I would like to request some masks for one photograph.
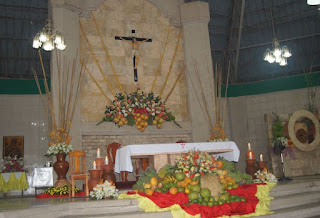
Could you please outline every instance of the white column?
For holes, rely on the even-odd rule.
[[[200,86],[196,71],[198,71],[206,101],[208,105],[208,109],[212,122],[214,122],[214,106],[212,88],[213,90],[213,75],[211,53],[210,42],[208,28],[208,23],[210,20],[209,6],[207,2],[196,1],[198,2],[183,3],[180,8],[181,16],[181,20],[183,27],[183,35],[186,67],[188,71],[186,74],[187,82],[188,95],[189,111],[192,124],[192,137],[194,142],[199,142],[208,141],[210,133],[211,126],[209,126],[208,117],[205,109],[205,105],[202,98]],[[202,105],[201,109],[200,103]]]

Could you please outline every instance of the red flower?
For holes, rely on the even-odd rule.
[[[200,172],[201,176],[203,176],[205,174],[202,172]]]
[[[190,176],[191,180],[194,176],[195,178],[195,174],[193,174]]]

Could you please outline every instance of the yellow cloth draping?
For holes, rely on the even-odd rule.
[[[171,206],[166,208],[161,208],[156,205],[153,201],[148,198],[138,195],[140,194],[128,195],[124,193],[120,194],[119,199],[138,199],[139,203],[139,208],[140,208],[146,212],[159,212],[168,211],[170,210],[173,217],[176,218],[200,218],[200,214],[198,214],[194,216],[190,215],[187,213],[177,204]],[[226,216],[222,216],[222,218],[225,217],[237,218],[259,216],[274,213],[270,211],[270,201],[274,198],[270,197],[270,190],[277,184],[275,183],[267,183],[267,185],[257,185],[257,192],[255,196],[259,199],[259,203],[257,204],[256,209],[254,213],[244,215]]]
[[[24,173],[23,171],[20,177],[21,178],[16,178],[14,173],[10,173],[10,177],[8,181],[6,182],[1,173],[0,175],[0,192],[6,193],[12,190],[24,190],[28,189],[29,186],[27,180],[25,171]]]

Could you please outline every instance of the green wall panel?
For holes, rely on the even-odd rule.
[[[34,94],[39,94],[39,93],[35,80],[28,80],[8,79],[0,79],[0,94],[11,94],[15,95]],[[44,80],[39,80],[40,86],[43,94],[44,92],[45,94]],[[50,91],[50,80],[48,80],[49,89]]]

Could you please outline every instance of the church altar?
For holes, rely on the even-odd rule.
[[[125,171],[132,172],[133,168],[131,158],[140,158],[151,157],[150,165],[154,167],[158,171],[162,167],[168,163],[172,164],[175,158],[182,153],[187,152],[190,150],[196,150],[205,151],[211,154],[214,154],[215,157],[222,157],[229,161],[239,162],[240,151],[234,141],[227,141],[225,142],[209,142],[187,143],[181,143],[159,144],[151,144],[129,145],[122,147],[116,151],[115,168],[115,172],[120,173],[121,171]]]
[[[23,190],[21,191],[28,189],[29,186],[27,181],[26,174],[25,172],[13,172],[9,173],[0,173],[0,192],[6,193],[12,190]]]

